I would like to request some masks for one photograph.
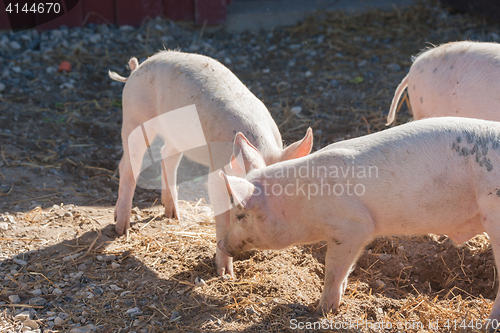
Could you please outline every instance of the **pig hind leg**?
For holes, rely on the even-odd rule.
[[[124,152],[119,165],[119,192],[114,214],[116,223],[115,227],[115,231],[120,235],[126,232],[130,225],[130,218],[134,193],[135,191],[137,178],[141,167],[144,154],[148,148],[147,140],[134,138],[134,139],[129,140],[129,132],[122,133],[123,150]],[[130,148],[128,142],[131,142]]]
[[[170,218],[175,218],[179,219],[179,215],[178,200],[176,178],[177,180],[177,170],[183,153],[180,153],[176,150],[170,147],[168,142],[162,147],[162,183],[161,200],[165,210],[165,217]]]
[[[319,314],[326,313],[332,309],[334,312],[338,308],[342,296],[346,288],[348,275],[352,267],[365,245],[370,239],[369,235],[358,234],[354,237],[349,237],[349,239],[337,239],[328,242],[328,247],[325,260],[325,274],[324,289],[316,311]],[[351,235],[355,235],[356,231],[352,231]]]

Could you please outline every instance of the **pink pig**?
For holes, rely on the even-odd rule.
[[[235,139],[234,156],[242,156],[241,162],[249,172],[244,179],[222,174],[233,202],[230,225],[225,236],[217,245],[229,255],[252,249],[281,249],[292,245],[323,241],[327,242],[324,289],[317,309],[319,313],[338,308],[347,284],[348,275],[357,258],[368,242],[377,237],[390,235],[447,234],[455,243],[462,243],[482,232],[488,232],[498,269],[500,266],[500,122],[454,117],[442,117],[416,121],[373,134],[333,144],[308,156],[267,166],[261,154],[240,132]],[[489,319],[500,319],[500,298],[498,294]]]
[[[390,109],[387,120],[387,126],[395,120],[397,106],[403,91],[408,87],[408,94],[414,119],[443,116],[458,116],[500,121],[500,44],[492,43],[461,41],[444,44],[436,48],[425,51],[418,55],[408,74],[397,87]]]
[[[140,64],[135,57],[130,60],[131,75],[126,79],[113,72],[108,73],[112,79],[126,83],[123,92],[123,121],[122,132],[123,154],[119,167],[120,174],[119,193],[115,211],[116,231],[120,236],[129,228],[133,196],[144,155],[156,135],[161,135],[165,141],[162,151],[162,188],[161,201],[165,208],[165,217],[179,217],[177,198],[176,173],[181,157],[185,155],[194,161],[210,167],[209,182],[209,195],[216,214],[216,237],[218,241],[225,234],[229,221],[229,207],[225,210],[227,192],[223,181],[215,171],[225,167],[230,161],[234,136],[238,132],[245,133],[261,155],[266,165],[307,155],[312,148],[313,136],[310,128],[304,139],[284,148],[278,128],[264,104],[250,92],[233,73],[217,61],[205,56],[172,51],[161,51]],[[217,249],[216,258],[217,272],[221,275],[228,274],[233,275],[232,259]]]

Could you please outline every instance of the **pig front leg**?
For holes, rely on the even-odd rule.
[[[331,310],[336,311],[340,304],[341,298],[347,286],[348,275],[358,256],[369,239],[369,235],[357,235],[355,231],[352,231],[351,237],[339,239],[335,238],[334,240],[328,242],[328,247],[325,260],[325,274],[324,289],[317,308],[315,312],[319,315],[325,314]]]
[[[234,280],[235,277],[233,269],[233,258],[224,253],[217,245],[216,248],[216,255],[215,259],[216,263],[217,273],[219,276],[223,276],[228,273]],[[215,217],[216,227],[216,245],[222,239],[224,238],[227,232],[227,227],[229,223],[230,216],[229,211]]]
[[[500,266],[500,224],[486,228],[490,241],[495,258],[495,262],[497,269],[497,273]],[[490,332],[497,332],[496,328],[500,328],[500,287],[497,292],[496,298],[491,310],[489,317],[488,316],[489,322],[484,324],[488,324],[487,331]],[[496,220],[500,223],[500,217]]]
[[[171,148],[169,148],[166,143],[162,149],[162,180],[161,201],[165,209],[164,216],[168,218],[175,218],[179,219],[178,197],[176,181],[177,177],[177,171],[182,155],[182,154]]]
[[[498,272],[500,265],[500,199],[495,195],[486,194],[488,195],[483,195],[478,199],[478,203],[480,214],[480,222],[488,235],[493,252],[497,271]],[[483,324],[488,325],[486,332],[495,332],[498,327],[500,330],[500,287],[497,292],[497,295],[489,316],[488,321]],[[497,174],[492,174],[495,179],[491,179],[491,183],[495,183],[498,178],[498,171]]]
[[[500,267],[500,209],[492,207],[487,213],[483,209],[482,218],[483,225],[489,237],[495,260],[497,271]],[[496,298],[491,310],[490,314],[488,318],[490,322],[484,324],[488,324],[488,332],[495,332],[496,328],[500,328],[500,287],[497,292]],[[495,197],[496,201],[500,200],[500,199],[496,198]]]
[[[219,169],[215,172],[210,172],[208,179],[208,187],[210,199],[214,211],[216,227],[216,244],[218,244],[227,234],[230,222],[230,202],[229,197],[224,180],[219,175]],[[233,270],[233,258],[221,251],[217,245],[216,246],[216,254],[215,258],[217,273],[220,277],[228,273],[233,279],[235,278]]]

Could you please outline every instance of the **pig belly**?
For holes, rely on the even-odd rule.
[[[484,231],[484,227],[481,223],[480,212],[476,197],[476,192],[472,181],[458,180],[457,179],[467,179],[465,174],[459,174],[450,177],[438,178],[433,180],[416,182],[405,184],[403,180],[397,186],[397,181],[393,182],[393,189],[378,189],[372,193],[387,193],[382,201],[378,195],[364,198],[365,204],[369,207],[375,222],[375,234],[380,235],[412,235],[432,233],[450,236],[454,242],[461,243]],[[367,188],[367,195],[371,190]]]
[[[204,147],[200,147],[183,152],[184,155],[189,159],[194,162],[201,164],[205,166],[210,166],[210,162],[208,150],[207,146],[202,146]]]
[[[226,167],[227,169],[231,159],[233,152],[233,148],[232,141],[228,139],[228,142],[211,142],[204,146],[189,150],[184,152],[184,155],[189,159],[195,162],[209,167],[214,170],[222,169]],[[229,172],[228,170],[225,172]]]

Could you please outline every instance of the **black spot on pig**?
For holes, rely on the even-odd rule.
[[[436,67],[433,71],[434,74],[437,72],[438,68]]]
[[[483,159],[483,165],[486,167],[487,171],[491,171],[493,170],[493,166],[490,159],[485,157]]]
[[[416,86],[414,84],[413,86],[413,90],[416,90]]]
[[[479,151],[478,150],[475,157],[476,163],[477,163],[481,164],[479,165],[482,166],[481,163],[481,155]]]
[[[423,97],[420,97],[420,100],[422,104],[423,102]]]
[[[488,147],[485,145],[483,145],[482,148],[482,155],[486,155],[488,152]]]
[[[498,189],[496,193],[497,196],[500,197],[500,189]]]
[[[252,133],[248,131],[246,133],[247,138],[250,138],[251,137],[254,142],[257,142],[257,140],[256,136]]]
[[[235,215],[238,220],[241,220],[247,216],[247,213],[239,213],[241,214],[237,214]]]
[[[332,237],[331,239],[330,237],[329,243],[333,245],[332,243],[336,244],[337,245],[342,245],[342,241],[341,243],[338,239]]]
[[[464,130],[462,132],[465,137],[464,141],[461,136],[457,136],[456,140],[452,144],[451,148],[457,152],[462,156],[466,157],[470,155],[475,155],[474,158],[475,162],[479,164],[480,167],[485,167],[489,171],[493,171],[493,165],[490,158],[487,157],[491,143],[491,147],[495,150],[500,149],[500,142],[499,138],[487,135],[479,135],[475,133],[470,131]],[[463,145],[472,145],[472,147],[460,146],[460,142]]]
[[[455,67],[453,66],[451,66],[450,69],[451,70]]]
[[[492,142],[492,146],[493,150],[497,150],[500,149],[500,140],[497,138]]]

